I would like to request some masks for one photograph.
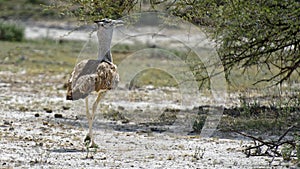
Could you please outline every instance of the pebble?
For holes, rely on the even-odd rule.
[[[50,108],[45,108],[43,109],[47,112],[45,113],[52,113],[54,111]]]
[[[126,109],[122,106],[118,106],[118,110],[124,111]]]
[[[62,106],[62,109],[65,110],[69,110],[71,108],[68,106]]]
[[[25,112],[29,110],[27,107],[22,106],[18,108],[20,109],[19,110],[23,112]]]
[[[100,160],[106,160],[108,158],[105,156],[101,157],[100,156]]]
[[[57,118],[63,118],[62,114],[54,114],[54,117]]]
[[[10,125],[10,122],[5,120],[4,121],[4,125]]]

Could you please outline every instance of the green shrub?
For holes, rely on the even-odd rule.
[[[0,40],[5,41],[22,41],[24,37],[24,30],[25,30],[23,26],[18,25],[14,23],[4,21],[0,21]]]
[[[193,126],[193,131],[197,133],[199,133],[203,130],[202,129],[204,126],[206,119],[206,115],[198,115],[197,119],[194,121]]]

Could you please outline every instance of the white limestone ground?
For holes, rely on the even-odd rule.
[[[289,163],[282,163],[280,159],[275,159],[271,166],[269,166],[270,157],[247,157],[242,151],[242,145],[251,144],[248,140],[233,139],[202,138],[181,133],[174,133],[151,129],[151,126],[139,126],[136,121],[125,123],[104,120],[103,115],[98,115],[94,127],[96,141],[99,147],[95,152],[90,152],[88,159],[83,140],[87,131],[87,122],[84,111],[80,109],[82,105],[80,101],[74,103],[65,101],[65,91],[60,89],[60,83],[56,83],[54,79],[44,79],[49,83],[26,83],[26,78],[22,79],[22,74],[1,74],[0,97],[0,168],[152,168],[257,168],[285,168]],[[132,102],[127,100],[127,104],[123,101],[109,103],[114,99],[107,94],[107,99],[102,104],[100,110],[108,110],[118,107],[134,113],[136,109],[147,110],[154,112],[162,110],[150,105],[156,105],[151,101],[158,101],[159,96],[162,96],[163,90],[159,89],[149,89],[144,91],[128,90],[120,89],[117,93],[124,98],[131,97]],[[137,104],[144,98],[143,102],[149,102],[149,104]],[[166,108],[175,108],[170,104],[166,104]],[[57,76],[57,81],[61,82],[61,77]],[[170,98],[164,95],[163,99]],[[164,93],[173,93],[169,91]]]
[[[133,132],[127,132],[95,127],[96,142],[99,146],[96,153],[91,151],[88,156],[94,158],[86,158],[87,154],[82,143],[86,128],[82,128],[72,117],[64,114],[65,119],[55,119],[45,113],[39,117],[34,117],[35,112],[28,112],[6,111],[1,113],[1,119],[5,119],[1,126],[0,157],[1,167],[24,168],[269,168],[269,162],[270,158],[262,157],[254,157],[248,158],[243,154],[241,145],[246,143],[247,141],[225,139],[209,138],[200,138],[196,136],[186,136],[170,135],[165,133],[145,132],[141,131]],[[279,159],[275,159],[273,166],[279,167]]]

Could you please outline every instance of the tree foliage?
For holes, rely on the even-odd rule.
[[[266,65],[271,71],[274,67],[278,69],[270,79],[261,79],[267,81],[274,80],[279,83],[280,83],[289,78],[293,72],[298,73],[300,66],[300,3],[295,0],[287,0],[283,1],[275,0],[251,1],[244,0],[237,1],[233,1],[221,7],[222,11],[222,16],[216,27],[215,34],[215,38],[219,45],[219,51],[226,69],[230,71],[235,65],[239,65],[243,68],[254,66]]]
[[[228,74],[233,68],[238,67],[244,69],[250,68],[256,66],[266,65],[270,71],[276,70],[271,78],[267,79],[263,79],[260,81],[274,81],[277,83],[281,83],[286,80],[294,73],[300,75],[299,69],[300,65],[300,0],[256,0],[252,1],[246,0],[196,0],[176,1],[166,4],[166,8],[174,15],[181,17],[194,23],[200,25],[205,26],[207,31],[217,43],[218,51]],[[157,0],[157,4],[163,2]]]
[[[68,15],[74,17],[76,17],[79,21],[88,23],[97,20],[104,18],[118,19],[127,13],[133,11],[135,7],[138,2],[137,0],[51,0],[51,4],[46,8],[50,8],[59,10],[61,15]]]
[[[144,10],[146,5],[151,7],[146,9],[162,11],[180,17],[193,23],[205,27],[209,34],[216,42],[219,53],[226,71],[228,74],[234,67],[240,67],[244,69],[254,66],[266,65],[271,70],[278,69],[270,79],[261,79],[267,81],[274,80],[279,83],[285,81],[294,73],[299,75],[300,61],[300,0],[255,0],[251,1],[247,0],[148,0],[150,1],[141,0],[53,0],[52,7],[59,9],[64,14],[68,14],[76,17],[81,21],[90,22],[104,17],[113,18],[119,18],[125,14],[139,10]]]

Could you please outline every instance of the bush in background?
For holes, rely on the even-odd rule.
[[[0,21],[0,40],[5,41],[22,41],[24,38],[24,32],[25,28],[22,26],[18,25],[15,23],[8,22],[4,21]]]

